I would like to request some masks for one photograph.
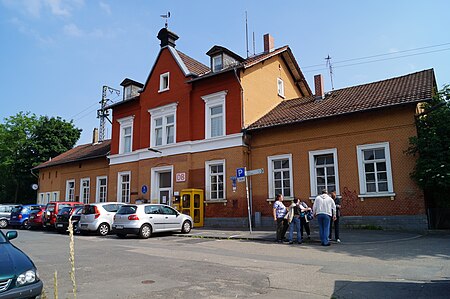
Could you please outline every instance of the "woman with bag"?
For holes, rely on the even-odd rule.
[[[289,208],[288,207],[289,213],[288,211],[289,231],[289,244],[293,244],[293,236],[294,228],[296,229],[297,235],[297,243],[300,244],[302,243],[301,230],[301,225],[300,218],[301,210],[299,206],[299,199],[295,198],[293,202]]]
[[[310,240],[310,230],[309,221],[313,219],[313,216],[311,210],[308,206],[303,200],[299,205],[299,206],[301,210],[301,215],[300,219],[301,225],[301,236],[303,240],[303,227],[305,230],[307,235],[307,239]]]

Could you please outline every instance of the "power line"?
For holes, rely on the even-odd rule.
[[[442,49],[431,51],[429,51],[411,54],[394,57],[385,58],[383,59],[379,59],[362,62],[355,63],[343,65],[333,66],[335,68],[339,68],[351,66],[364,64],[376,62],[391,60],[402,58],[426,54],[439,52],[446,51],[450,50],[450,48],[444,48],[446,49]],[[328,70],[328,68],[319,68],[321,69],[317,69],[304,71],[304,73],[315,72],[324,70]],[[321,65],[317,65],[319,66],[323,66],[323,64]],[[346,60],[349,61],[351,60]]]
[[[373,55],[355,58],[338,61],[333,62],[333,64],[337,64],[351,61],[360,60],[378,57],[392,55],[396,55],[396,54],[408,52],[415,51],[432,48],[450,45],[450,41],[449,43],[445,43],[436,45],[427,46],[416,48],[391,52],[387,53]],[[315,65],[305,66],[301,69],[305,69],[314,67],[323,66],[323,64],[317,64]],[[399,57],[403,57],[405,56],[401,56]],[[429,52],[424,52],[427,53]]]
[[[92,107],[96,105],[98,105],[98,103],[95,103],[93,104],[81,111],[71,117],[70,118],[72,119],[77,116],[81,114],[86,111]]]

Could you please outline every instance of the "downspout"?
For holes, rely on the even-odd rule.
[[[36,175],[33,171],[33,169],[30,169],[30,172],[36,179],[37,177],[38,189],[36,189],[36,203],[40,203],[38,202],[39,200],[38,195],[38,191],[40,184],[39,180],[39,176]]]

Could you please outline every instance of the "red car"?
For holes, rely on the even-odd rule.
[[[46,210],[43,217],[43,226],[49,228],[55,228],[55,225],[57,217],[56,217],[58,213],[62,208],[67,207],[73,207],[84,206],[84,204],[80,202],[60,201],[62,202],[49,202],[46,207]]]
[[[46,209],[45,207],[41,207],[39,210],[35,210],[31,212],[28,223],[31,229],[36,229],[41,228],[43,227],[43,223],[42,219]]]

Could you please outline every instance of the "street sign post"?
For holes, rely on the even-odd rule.
[[[264,173],[264,169],[262,168],[253,170],[246,171],[245,177],[246,176],[250,176],[258,174],[262,174]]]

